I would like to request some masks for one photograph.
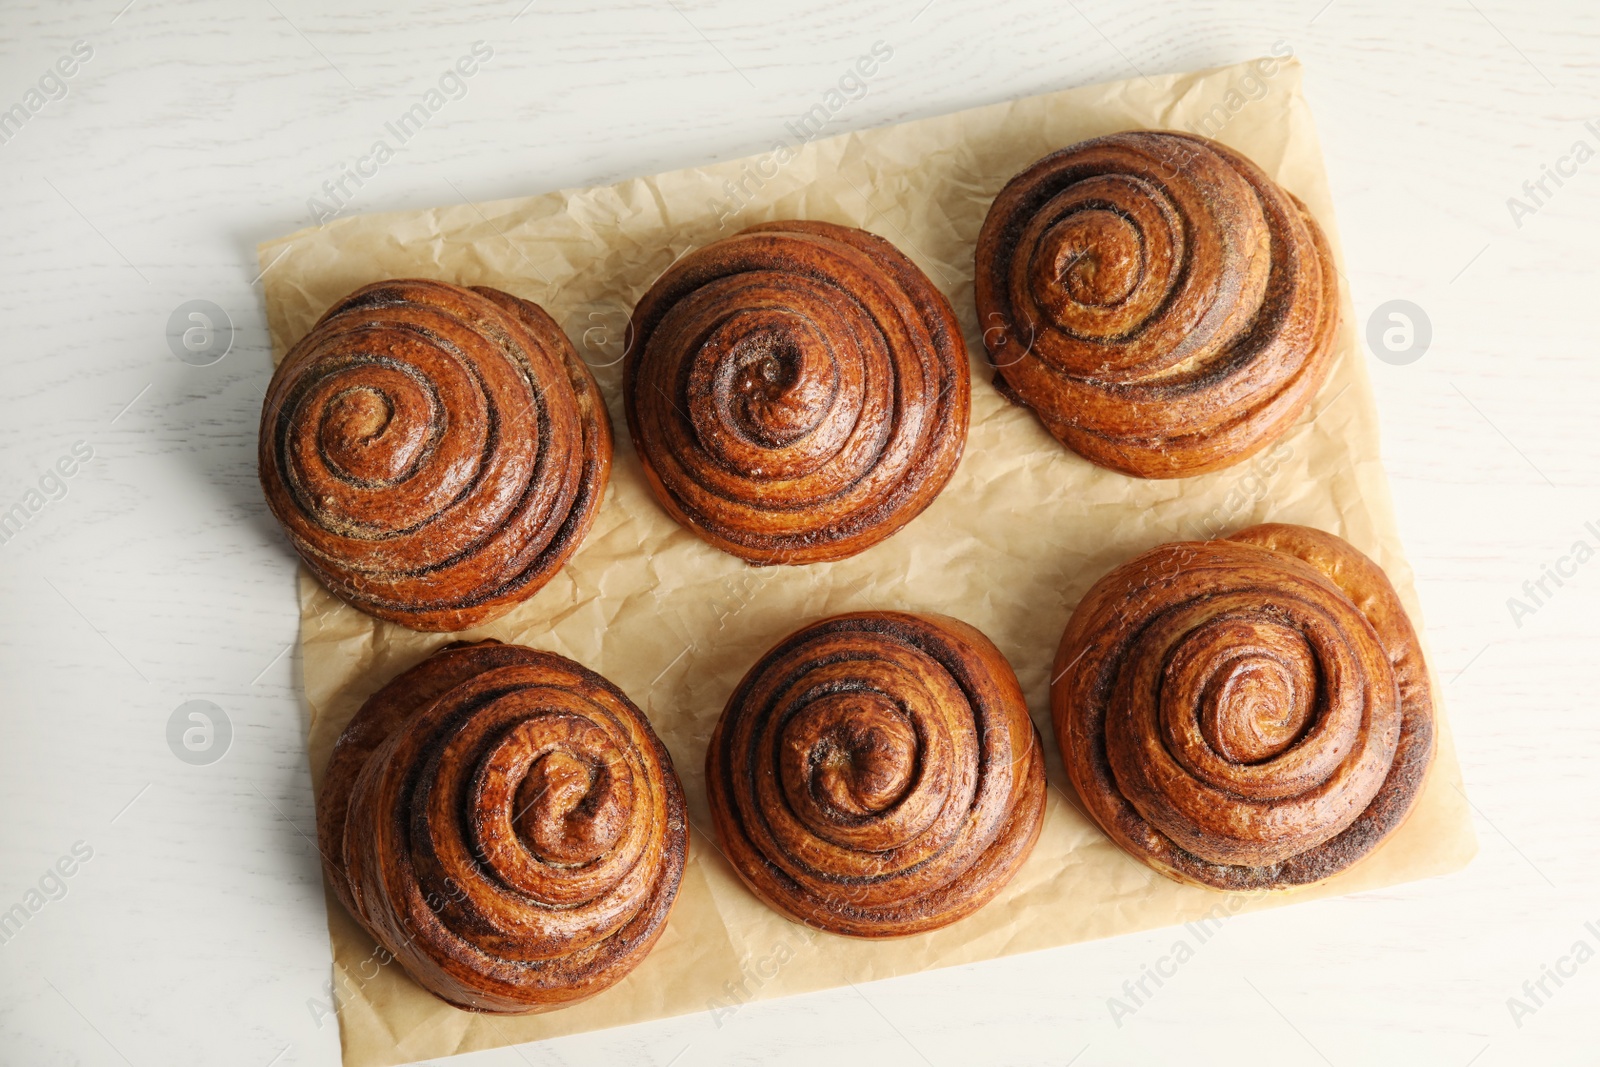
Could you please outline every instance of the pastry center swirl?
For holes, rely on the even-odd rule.
[[[710,442],[727,429],[750,443],[772,449],[789,447],[814,432],[828,413],[838,392],[839,377],[830,348],[811,323],[781,311],[765,310],[731,315],[714,330],[696,355],[692,376],[710,378],[714,403],[697,411],[695,430],[702,441]]]
[[[574,865],[592,862],[615,844],[624,821],[619,793],[632,792],[613,783],[609,762],[592,762],[584,757],[556,750],[543,755],[532,766],[515,794],[513,822],[526,848],[545,862]]]
[[[1316,707],[1317,677],[1314,654],[1298,631],[1284,625],[1264,622],[1245,623],[1232,619],[1206,624],[1186,639],[1179,654],[1168,661],[1162,688],[1164,701],[1192,702],[1200,735],[1215,754],[1232,765],[1260,764],[1286,751],[1298,741],[1311,723]],[[1163,713],[1169,718],[1184,713],[1180,708],[1167,707]]]
[[[1018,308],[1036,308],[1043,320],[1033,324],[1051,337],[1049,359],[1067,373],[1095,375],[1127,367],[1134,356],[1126,347],[1148,330],[1187,329],[1192,323],[1160,325],[1170,314],[1174,291],[1187,276],[1187,238],[1180,215],[1167,192],[1133,175],[1100,175],[1083,180],[1050,199],[1024,229],[1025,249],[1011,267],[1012,298]]]
[[[862,674],[843,683],[827,678],[810,697],[799,700],[778,731],[777,764],[779,784],[790,811],[808,833],[839,846],[882,853],[909,845],[927,832],[953,800],[951,774],[920,774],[926,758],[921,734],[936,731],[930,738],[941,760],[961,735],[950,730],[938,705],[891,661],[889,665],[856,663],[851,669]],[[976,761],[976,753],[957,742],[958,759]]]
[[[808,792],[819,805],[846,819],[875,815],[889,809],[906,797],[918,766],[918,745],[915,728],[888,695],[867,690],[829,695],[812,704],[789,721],[784,732],[784,786],[787,793]]]
[[[1202,732],[1213,749],[1234,763],[1256,763],[1269,758],[1288,748],[1300,731],[1309,709],[1302,699],[1296,716],[1296,692],[1284,666],[1268,658],[1241,658],[1216,675],[1202,698],[1200,720]]]
[[[427,442],[431,402],[404,375],[396,375],[404,381],[363,382],[335,394],[323,409],[318,430],[318,448],[330,473],[337,478],[374,487],[389,486],[402,478],[416,463]]]
[[[1134,224],[1113,210],[1092,209],[1072,214],[1049,229],[1041,242],[1040,259],[1051,268],[1051,273],[1071,298],[1079,304],[1106,307],[1122,304],[1130,296],[1142,273],[1142,240]]]
[[[472,821],[479,827],[480,845],[498,875],[541,897],[549,893],[545,869],[577,868],[596,863],[614,849],[641,815],[635,800],[633,776],[623,755],[601,727],[589,719],[559,711],[540,711],[512,726],[486,749],[473,776]]]

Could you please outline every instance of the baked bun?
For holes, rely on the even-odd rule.
[[[1051,691],[1055,730],[1068,774],[1091,817],[1128,853],[1175,880],[1226,890],[1278,889],[1325,880],[1370,854],[1409,814],[1431,762],[1434,732],[1430,682],[1418,639],[1390,582],[1377,565],[1338,537],[1306,527],[1272,524],[1253,527],[1223,540],[1164,544],[1117,568],[1096,583],[1077,608],[1060,643]]]
[[[1035,411],[1049,431],[1069,448],[1100,466],[1149,479],[1195,475],[1237,463],[1279,437],[1305,409],[1329,373],[1339,317],[1337,277],[1329,245],[1305,206],[1239,153],[1201,137],[1169,132],[1124,132],[1083,142],[1046,156],[1013,178],[994,201],[981,230],[976,253],[975,295],[980,326],[999,387]]]
[[[688,852],[684,795],[668,754],[640,710],[607,680],[560,655],[489,641],[449,646],[393,680],[366,702],[337,741],[318,799],[319,842],[328,883],[363,927],[426,989],[459,1008],[490,1013],[536,1013],[576,1002],[610,987],[636,967],[660,937],[676,896]]]
[[[337,597],[370,614],[423,631],[456,631],[494,619],[541,588],[572,555],[593,523],[609,474],[613,444],[609,418],[595,381],[558,325],[538,306],[499,291],[425,280],[394,280],[363,287],[336,304],[287,354],[267,390],[260,431],[259,474],[269,506],[307,566]]]
[[[712,736],[707,755],[707,785],[716,833],[738,874],[759,897],[798,922],[862,939],[895,937],[943,927],[980,909],[1006,885],[1032,850],[1042,826],[1046,785],[1041,747],[1015,676],[1000,651],[976,629],[944,616],[865,611],[829,618],[792,634],[758,661],[733,693]]]
[[[630,432],[654,494],[675,519],[714,546],[758,564],[801,564],[846,558],[892,535],[927,507],[949,481],[963,451],[969,421],[970,373],[960,328],[947,301],[920,270],[888,241],[861,230],[820,222],[788,221],[759,225],[685,255],[658,279],[636,307],[624,370],[624,395]]]

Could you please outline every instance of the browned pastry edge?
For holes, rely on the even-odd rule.
[[[1326,238],[1304,204],[1239,153],[1199,136],[1160,131],[1129,131],[1079,143],[1046,156],[1012,178],[990,207],[976,247],[975,302],[997,389],[1012,402],[1032,408],[1053,437],[1092,462],[1131,476],[1166,479],[1201,474],[1241,462],[1278,438],[1299,418],[1331,372],[1340,313],[1335,266]],[[1165,302],[1107,346],[1108,361],[1123,343],[1134,351],[1144,330],[1174,330],[1174,310],[1205,288],[1189,285],[1198,270],[1222,271],[1209,303],[1194,303],[1196,320],[1172,334],[1172,347],[1125,366],[1067,369],[1043,352],[1054,340],[1022,329],[1008,279],[1034,214],[1106,174],[1103,162],[1076,167],[1077,156],[1120,152],[1142,161],[1143,181],[1157,185],[1194,179],[1185,194],[1226,233],[1217,255],[1181,201],[1163,207],[1181,242],[1204,247],[1205,266],[1193,269],[1191,248]],[[1078,286],[1091,288],[1127,268],[1129,258],[1106,241],[1066,269]],[[1305,300],[1320,300],[1317,324],[1303,337],[1304,326],[1275,342],[1279,310],[1267,310],[1297,283]],[[1116,212],[1136,230],[1139,212],[1086,196],[1083,217]],[[1263,217],[1271,234],[1271,274],[1262,280],[1254,248]],[[1160,250],[1147,233],[1131,272],[1143,278]],[[1249,394],[1240,385],[1255,381]]]
[[[267,502],[307,567],[332,593],[366,613],[422,631],[451,632],[469,628],[499,617],[543,587],[575,552],[594,523],[609,477],[614,444],[610,418],[594,377],[554,319],[534,303],[488,287],[465,288],[434,280],[396,279],[366,286],[338,301],[290,351],[276,371],[264,402],[259,445],[259,474]],[[517,361],[519,375],[560,391],[519,403],[510,416],[524,418],[535,404],[547,409],[559,426],[537,425],[541,435],[576,430],[574,466],[550,476],[573,480],[553,491],[530,484],[510,514],[476,535],[472,544],[438,563],[414,567],[402,561],[411,549],[396,549],[393,572],[384,561],[345,556],[342,543],[370,553],[372,543],[340,542],[336,531],[320,529],[285,480],[292,463],[283,451],[295,381],[311,368],[301,365],[315,349],[342,341],[335,328],[348,335],[364,329],[371,314],[406,305],[408,298],[430,298],[426,310],[452,310],[505,358]],[[458,578],[452,573],[513,526],[527,542],[505,548],[506,566],[479,579]],[[557,356],[564,379],[557,383],[546,382],[549,355]],[[527,521],[532,508],[543,514],[537,523]],[[491,424],[509,413],[490,410]],[[458,537],[461,526],[436,536]],[[547,354],[534,361],[532,354],[542,346]],[[545,436],[538,447],[547,452],[551,443]]]
[[[664,931],[680,885],[688,853],[688,822],[684,795],[668,753],[642,713],[603,677],[552,653],[488,641],[451,643],[386,684],[366,701],[338,739],[325,771],[317,805],[318,841],[326,882],[350,914],[426,989],[456,1007],[473,1012],[524,1014],[553,1010],[592,996],[619,982],[641,962]],[[487,976],[435,955],[396,927],[394,915],[383,921],[371,912],[349,866],[351,850],[365,843],[346,839],[352,797],[373,755],[410,722],[454,689],[499,668],[553,663],[575,675],[590,687],[608,692],[636,717],[662,771],[664,841],[650,890],[633,917],[604,939],[567,957],[550,960],[554,976],[541,982],[540,965],[500,959]],[[425,914],[443,900],[413,900],[414,915],[396,920],[419,935],[437,936],[443,928],[437,916]],[[577,980],[562,971],[564,966],[579,970]]]
[[[1304,566],[1337,589],[1368,621],[1386,652],[1400,701],[1400,734],[1389,771],[1371,802],[1346,829],[1319,845],[1277,863],[1257,866],[1212,863],[1192,854],[1150,825],[1121,794],[1105,750],[1104,703],[1118,657],[1113,648],[1100,647],[1110,673],[1088,678],[1090,652],[1105,639],[1096,635],[1128,606],[1126,598],[1178,571],[1210,542],[1165,544],[1111,571],[1086,594],[1065,631],[1055,662],[1052,705],[1057,741],[1075,790],[1094,821],[1127,853],[1177,881],[1214,889],[1241,892],[1283,889],[1325,881],[1369,855],[1402,824],[1413,809],[1432,759],[1435,736],[1430,682],[1417,635],[1388,578],[1376,564],[1340,538],[1312,528],[1283,524],[1263,524],[1240,531],[1225,540],[1279,554],[1295,567]],[[1134,635],[1124,632],[1115,647],[1125,648]]]
[[[713,546],[759,565],[812,563],[845,559],[893,535],[929,506],[952,477],[963,452],[970,418],[970,370],[961,327],[947,299],[917,266],[887,240],[863,230],[825,222],[791,220],[759,224],[684,256],[659,277],[634,310],[624,365],[624,401],[630,433],[652,492],[677,522]],[[766,321],[741,333],[732,318],[757,308],[739,303],[693,312],[699,322],[716,319],[690,346],[717,339],[718,351],[663,352],[651,345],[665,326],[692,313],[679,311],[708,286],[724,286],[760,275],[772,286],[795,286],[801,298],[803,286],[830,287],[838,304],[829,315],[873,321],[872,336],[831,337],[832,379],[790,371],[780,391],[754,380],[739,386],[749,394],[757,385],[770,391],[766,407],[783,410],[786,427],[825,417],[838,397],[840,377],[861,372],[838,362],[862,359],[855,345],[882,346],[885,338],[909,337],[910,344],[887,347],[892,404],[905,405],[907,396],[923,397],[911,419],[902,407],[864,410],[859,417],[883,423],[872,465],[850,478],[837,478],[838,454],[808,472],[831,477],[826,497],[798,502],[775,471],[786,453],[809,446],[815,426],[786,443],[763,445],[759,434],[739,427],[740,414],[729,406],[712,407],[713,395],[688,394],[696,357],[702,362],[697,380],[715,380],[714,369],[742,357],[737,349],[772,331],[775,312],[804,318],[803,310],[776,308],[770,292],[761,294]],[[881,475],[884,453],[904,444],[911,449],[888,484],[854,502],[848,496]],[[763,457],[742,468],[715,451],[729,446]],[[924,382],[909,381],[895,363],[916,359]],[[678,381],[661,382],[672,359],[683,366]],[[804,336],[809,320],[789,336]],[[917,433],[908,443],[894,436]],[[883,315],[885,298],[895,306]]]
[[[1046,785],[1042,747],[1013,671],[999,650],[977,629],[945,615],[863,612],[836,616],[797,630],[758,660],[735,689],[711,737],[706,756],[707,787],[716,835],[740,879],[765,903],[796,921],[824,931],[866,939],[901,937],[944,927],[978,911],[1003,889],[1030,854],[1042,830]],[[879,872],[880,877],[836,875],[808,868],[804,880],[795,876],[800,857],[763,852],[754,830],[776,844],[765,821],[795,814],[766,808],[759,828],[744,815],[758,809],[759,797],[740,794],[758,784],[736,769],[735,737],[741,717],[762,716],[773,709],[750,710],[747,699],[762,691],[790,657],[798,657],[781,684],[785,691],[805,685],[815,698],[790,707],[773,729],[785,731],[828,699],[856,694],[866,672],[849,667],[855,656],[869,654],[862,639],[898,641],[932,660],[966,702],[960,711],[978,732],[974,770],[980,779],[1005,771],[1004,796],[978,788],[969,808],[948,813],[960,822],[958,835],[925,842],[930,854],[909,867]],[[830,742],[866,719],[841,714],[816,748],[790,755],[807,760],[810,795],[850,833],[871,837],[883,822],[907,809],[925,776],[957,773],[958,769],[937,767],[925,737],[918,735],[911,783],[882,810],[846,817],[818,794],[818,763],[838,754]],[[892,748],[877,735],[857,731],[849,754],[851,784],[865,788],[883,780],[883,764],[893,764]],[[946,880],[885,904],[869,900],[884,877],[915,878],[943,867]],[[863,869],[878,855],[892,863],[896,851],[851,850]],[[753,772],[781,783],[782,773],[770,767]],[[987,820],[987,827],[964,842],[959,835]],[[943,814],[948,793],[933,789]],[[976,809],[996,804],[986,815]]]

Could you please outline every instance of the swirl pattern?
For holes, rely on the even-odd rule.
[[[349,910],[422,986],[459,1008],[494,1013],[535,1013],[565,1005],[607,989],[637,966],[661,934],[678,889],[687,853],[687,821],[682,791],[667,752],[640,711],[607,680],[558,655],[489,641],[451,645],[397,678],[369,700],[340,735],[318,801],[319,841],[329,882]]]
[[[717,835],[740,876],[758,896],[793,919],[833,932],[864,938],[903,936],[947,925],[981,908],[1003,888],[1032,850],[1042,825],[1046,785],[1041,748],[1014,673],[1000,652],[978,630],[943,616],[871,612],[836,616],[793,633],[754,665],[731,696],[706,753],[708,789]]]
[[[275,374],[264,402],[259,447],[260,478],[270,507],[306,564],[331,591],[362,611],[421,630],[457,631],[497,617],[541,588],[573,554],[594,520],[609,474],[612,450],[611,426],[596,383],[557,324],[536,305],[496,290],[422,280],[397,280],[368,285],[340,301],[293,347]]]
[[[1047,156],[1013,178],[994,201],[982,227],[976,253],[976,308],[998,386],[1034,410],[1054,437],[1092,462],[1133,476],[1163,478],[1196,475],[1240,461],[1280,436],[1307,406],[1330,371],[1339,316],[1336,273],[1328,243],[1303,204],[1242,155],[1204,138],[1169,132],[1125,132],[1080,143]]]
[[[843,559],[890,536],[926,508],[950,480],[964,448],[970,409],[969,370],[961,333],[948,302],[915,265],[888,242],[864,231],[821,222],[778,222],[756,226],[685,256],[659,278],[634,311],[624,389],[629,429],[655,495],[678,521],[717,547],[758,564],[798,564]]]
[[[1069,775],[1092,818],[1129,853],[1176,880],[1224,889],[1279,888],[1325,880],[1370,853],[1409,814],[1434,750],[1431,690],[1418,639],[1390,583],[1377,565],[1335,536],[1304,527],[1272,524],[1250,528],[1226,540],[1165,544],[1114,570],[1093,587],[1075,612],[1059,647],[1052,696],[1055,730]]]

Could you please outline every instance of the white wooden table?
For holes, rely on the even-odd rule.
[[[0,945],[0,1061],[9,1064],[337,1064],[337,1027],[318,1011],[330,968],[295,656],[294,562],[259,498],[254,461],[258,408],[270,368],[254,244],[313,222],[311,199],[357,164],[381,129],[481,40],[493,54],[404,149],[346,196],[352,213],[519,195],[759,152],[879,39],[896,55],[829,132],[866,127],[1078,84],[1229,63],[1288,43],[1303,62],[1327,157],[1359,316],[1400,298],[1425,310],[1433,340],[1415,363],[1372,362],[1384,422],[1386,459],[1475,809],[1483,850],[1466,872],[1427,883],[1232,920],[1132,1016],[1114,1020],[1106,1002],[1171,947],[1161,931],[743,1009],[730,1019],[703,1014],[471,1057],[459,1063],[1112,1063],[1465,1064],[1594,1063],[1600,988],[1599,724],[1591,681],[1600,652],[1600,563],[1569,558],[1575,540],[1600,550],[1597,466],[1600,160],[1600,10],[1576,0],[1551,2],[1299,0],[1263,16],[1259,4],[914,0],[875,5],[664,0],[592,14],[538,0],[327,5],[295,0],[9,0],[0,14],[0,269],[1,512],[21,502],[27,521],[0,534],[0,909],[25,908]],[[193,699],[220,706],[232,728],[224,760],[186,764],[168,745],[168,720]],[[194,299],[220,306],[236,328],[226,357],[169,348],[168,317]]]

